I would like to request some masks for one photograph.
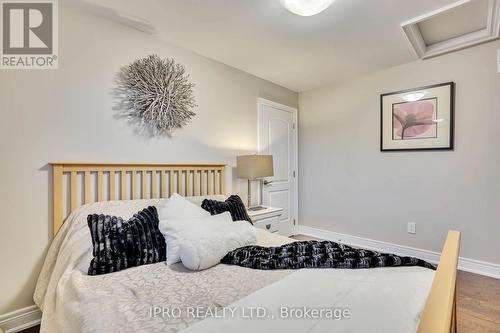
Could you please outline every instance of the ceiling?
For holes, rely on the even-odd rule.
[[[331,7],[316,16],[306,17],[294,15],[283,8],[277,0],[72,0],[70,4],[89,9],[97,14],[144,31],[157,34],[158,38],[291,89],[299,92],[330,84],[338,83],[357,76],[418,59],[401,29],[401,23],[455,2],[454,0],[336,0]]]
[[[488,15],[488,10],[489,0],[475,0],[449,10],[418,23],[419,28],[426,45],[430,45],[434,44],[469,33],[478,31],[487,27]]]

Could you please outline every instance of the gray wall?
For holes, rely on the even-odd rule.
[[[461,256],[500,264],[500,134],[500,74],[496,74],[496,51],[500,46],[499,41],[424,61],[419,61],[385,70],[340,85],[326,87],[299,94],[300,203],[300,224],[368,238],[435,251],[440,251],[447,229],[457,229],[463,232]],[[379,94],[448,81],[456,81],[456,151],[384,153],[379,152],[380,119]],[[417,223],[417,235],[410,235],[405,231],[409,220]]]
[[[0,283],[0,314],[32,304],[32,293],[46,250],[51,238],[49,169],[47,165],[48,161],[185,162],[223,162],[234,166],[236,154],[255,152],[257,148],[257,98],[262,97],[295,107],[298,97],[296,93],[227,66],[159,41],[154,37],[100,18],[62,6],[60,10],[60,68],[56,70],[0,71],[0,151],[2,158],[0,169],[0,208],[2,215],[0,226],[0,261],[2,265]],[[138,134],[125,122],[114,118],[112,97],[113,79],[120,67],[152,53],[165,57],[172,57],[184,64],[196,84],[195,91],[198,105],[197,116],[192,123],[172,138],[152,138]],[[229,190],[245,195],[246,182],[229,181]],[[234,177],[229,169],[229,177]]]

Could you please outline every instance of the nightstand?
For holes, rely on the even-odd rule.
[[[259,228],[264,229],[270,232],[275,233],[279,232],[279,227],[280,217],[283,211],[283,208],[269,207],[265,206],[265,208],[257,211],[247,211],[247,212],[255,226]]]

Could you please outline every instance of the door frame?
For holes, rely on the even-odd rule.
[[[294,129],[293,127],[294,135],[294,157],[293,166],[295,173],[293,184],[293,199],[292,197],[294,209],[292,213],[291,211],[291,216],[294,221],[292,228],[294,234],[297,232],[299,224],[298,214],[299,210],[298,203],[298,181],[299,177],[298,160],[298,109],[269,100],[259,97],[257,100],[258,117],[257,122],[257,136],[258,140],[257,149],[258,153],[262,153],[262,122],[262,114],[264,106],[268,106],[292,113],[293,115]]]

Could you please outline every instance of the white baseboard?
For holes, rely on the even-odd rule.
[[[33,305],[28,307],[17,310],[6,314],[0,315],[0,328],[6,332],[4,333],[13,333],[21,331],[40,324],[41,320],[42,313],[36,305]]]
[[[400,255],[416,257],[435,264],[439,262],[440,254],[441,253],[391,243],[355,236],[338,233],[322,229],[299,225],[296,228],[297,233],[322,239],[329,240],[367,249],[371,249],[376,251],[392,253]],[[467,258],[461,257],[460,256],[458,266],[460,270],[500,279],[500,265],[496,264]]]

